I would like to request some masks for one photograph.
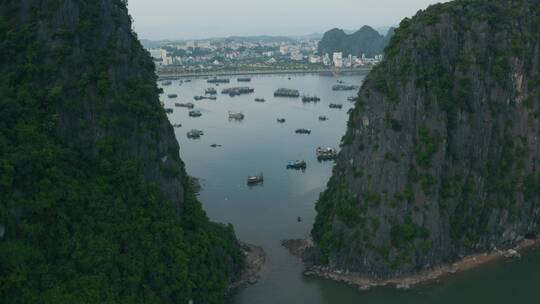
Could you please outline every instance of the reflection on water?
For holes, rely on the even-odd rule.
[[[175,130],[189,174],[201,179],[202,187],[200,198],[210,218],[215,221],[233,224],[240,239],[263,247],[267,253],[267,261],[260,282],[238,293],[233,299],[233,303],[251,304],[280,303],[443,303],[503,303],[519,300],[523,303],[540,303],[540,292],[537,287],[540,283],[540,254],[534,253],[517,262],[506,262],[452,277],[440,284],[420,287],[406,292],[383,288],[361,293],[355,288],[320,279],[302,277],[302,264],[280,246],[281,240],[308,236],[315,216],[314,206],[319,194],[324,188],[331,174],[332,162],[317,162],[315,151],[318,146],[338,147],[346,128],[347,111],[354,105],[346,99],[356,92],[335,92],[331,89],[338,79],[350,84],[359,85],[364,77],[360,75],[342,76],[338,78],[318,75],[286,76],[255,76],[250,83],[237,83],[235,76],[230,84],[217,86],[208,84],[201,78],[181,85],[176,81],[165,87],[162,99],[168,108],[174,108],[174,113],[168,116],[172,124],[179,123],[183,126]],[[301,99],[273,98],[274,91],[281,87],[299,90],[301,94],[316,95],[321,98],[321,102],[303,104]],[[219,94],[223,88],[246,85],[255,89],[255,93],[235,97]],[[173,107],[177,103],[193,102],[203,117],[193,118],[188,116],[188,109]],[[218,90],[217,100],[194,101],[192,97],[202,95],[209,86]],[[288,161],[304,160],[308,163],[305,172],[286,169]],[[264,173],[264,184],[248,188],[247,177]],[[186,134],[190,129],[201,129],[205,134],[198,140],[187,139]],[[228,111],[244,113],[245,117],[242,121],[229,120]],[[311,129],[311,135],[295,135],[295,129]],[[329,109],[331,103],[344,104],[343,109]],[[178,98],[168,99],[167,94],[178,94]],[[277,118],[286,118],[286,123],[278,123]],[[254,98],[264,98],[266,102],[255,102]],[[328,121],[320,121],[318,116],[326,116]]]

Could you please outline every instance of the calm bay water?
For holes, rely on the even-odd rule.
[[[206,84],[206,80],[196,79],[180,86],[178,81],[164,88],[162,99],[168,108],[174,108],[174,112],[168,116],[172,124],[181,123],[183,127],[175,130],[181,149],[181,157],[186,163],[188,173],[201,179],[203,189],[199,197],[210,218],[214,221],[233,224],[239,238],[243,241],[262,246],[267,254],[267,261],[258,283],[239,292],[231,301],[236,304],[343,303],[473,303],[540,303],[540,252],[527,253],[522,260],[504,262],[450,277],[439,283],[419,287],[409,291],[400,291],[390,288],[381,288],[361,293],[356,288],[321,279],[303,277],[301,261],[289,255],[280,244],[283,239],[307,237],[315,216],[314,206],[320,192],[324,190],[332,169],[332,162],[321,163],[316,160],[315,149],[319,146],[337,147],[346,128],[347,111],[354,105],[346,100],[356,92],[335,92],[330,89],[338,79],[348,84],[360,85],[364,77],[360,75],[334,77],[313,75],[273,76],[254,76],[251,83],[239,83],[231,76],[231,83],[218,86]],[[297,89],[303,94],[320,96],[322,102],[303,104],[300,99],[274,98],[273,92],[280,87]],[[235,86],[248,86],[255,89],[255,93],[232,98],[218,93],[223,89]],[[190,119],[187,108],[175,108],[174,102],[192,102],[204,116]],[[203,95],[206,87],[215,87],[218,91],[217,100],[194,101],[192,96]],[[305,159],[308,165],[306,172],[286,170],[287,161]],[[246,184],[247,176],[264,173],[265,185],[249,188]],[[185,133],[192,129],[204,130],[201,140],[188,140]],[[228,111],[243,112],[246,117],[242,122],[228,121]],[[312,129],[312,135],[298,135],[293,132],[299,128]],[[340,103],[344,105],[342,110],[329,109],[329,103]],[[318,121],[319,115],[326,115],[329,120],[325,122]],[[266,98],[266,103],[255,103],[254,98]],[[169,99],[167,94],[177,93],[179,98]],[[286,123],[278,124],[276,118],[286,118]],[[219,144],[223,147],[211,148],[211,144]],[[302,222],[297,222],[297,216],[302,217]]]

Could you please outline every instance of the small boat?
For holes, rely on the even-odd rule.
[[[347,98],[348,101],[353,102],[357,101],[358,99],[359,98],[355,96],[351,96]]]
[[[244,114],[240,112],[236,113],[229,111],[228,115],[230,120],[242,120],[246,117],[245,116]]]
[[[264,182],[264,178],[263,174],[261,174],[257,176],[249,176],[247,180],[247,184],[249,185],[253,185],[260,184]]]
[[[255,102],[265,102],[265,99],[263,98],[255,98]]]
[[[215,96],[209,96],[211,97],[206,97],[206,99],[211,100],[217,100],[217,97]]]
[[[205,99],[205,97],[203,96],[194,96],[194,100],[198,101],[201,100]]]
[[[201,117],[202,115],[203,114],[199,111],[197,110],[193,110],[189,112],[189,116],[192,117]]]
[[[184,80],[184,82],[188,83],[192,81],[191,79],[188,79]]]
[[[167,114],[172,114],[173,113],[173,109],[171,108],[166,108],[165,111]]]
[[[208,95],[215,95],[217,94],[217,90],[214,88],[208,88],[205,90],[205,94]]]
[[[187,108],[192,109],[194,108],[194,104],[192,103],[175,103],[175,106],[178,107],[183,107]]]
[[[302,101],[305,103],[312,102],[319,102],[321,99],[319,97],[315,96],[309,96],[305,95],[302,97]]]
[[[316,150],[317,159],[320,161],[327,160],[333,160],[337,158],[337,152],[335,149],[328,147],[322,148],[324,147],[318,147]]]
[[[168,94],[168,98],[171,99],[176,98],[179,96],[176,94]]]
[[[336,109],[342,109],[343,107],[343,105],[341,104],[331,104],[330,103],[329,108]]]
[[[307,168],[307,163],[303,160],[298,160],[294,161],[290,161],[287,165],[287,169],[304,170]]]
[[[218,147],[222,147],[222,145],[218,144],[214,144],[210,145],[210,147],[214,148]]]
[[[318,120],[319,118],[319,121],[326,121],[329,119],[325,116],[319,116]]]
[[[172,85],[172,81],[163,81],[161,84],[164,86],[168,86]]]
[[[277,121],[279,123],[285,123],[286,121],[286,119],[282,118],[278,118]]]
[[[337,83],[342,84],[344,84],[344,81],[342,80],[337,80]]]
[[[176,128],[181,128],[182,126],[182,124],[174,124],[173,127]]]
[[[187,133],[187,137],[191,139],[198,139],[203,135],[204,135],[203,131],[195,129],[193,129],[188,132]]]
[[[297,134],[311,134],[311,130],[309,129],[298,129],[294,132]]]
[[[238,80],[236,81],[241,82],[251,82],[251,78],[247,77],[241,77],[236,79]]]
[[[297,222],[302,222],[302,218],[301,217],[297,217]]]

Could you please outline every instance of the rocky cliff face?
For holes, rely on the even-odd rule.
[[[237,274],[244,260],[231,227],[210,223],[190,189],[173,130],[159,102],[154,65],[132,31],[125,0],[81,1],[77,0],[1,1],[0,8],[0,178],[0,296],[6,303],[111,302],[140,302],[185,303],[191,298],[200,303],[220,303],[226,297],[228,281]]]
[[[388,35],[386,36],[379,34],[376,30],[369,26],[363,26],[361,29],[349,35],[341,29],[333,29],[325,33],[318,46],[318,51],[320,55],[329,54],[331,55],[335,52],[342,52],[344,56],[352,55],[360,57],[364,54],[369,57],[381,54],[383,51],[394,31],[389,31]]]
[[[335,268],[354,271],[378,278],[410,274],[441,263],[454,261],[467,254],[511,246],[523,238],[535,236],[539,231],[540,193],[540,170],[537,166],[540,158],[540,144],[538,136],[540,129],[540,43],[540,2],[531,0],[487,1],[458,1],[432,6],[411,19],[404,19],[386,50],[384,62],[370,73],[362,87],[357,104],[349,119],[347,133],[343,139],[343,147],[327,189],[321,196],[317,206],[318,215],[312,233],[318,249],[310,257]]]

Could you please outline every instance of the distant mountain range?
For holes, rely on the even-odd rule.
[[[345,30],[335,28],[325,33],[320,41],[318,49],[319,54],[331,54],[335,52],[342,52],[344,56],[348,56],[350,54],[354,56],[360,56],[364,54],[369,57],[372,57],[379,54],[382,54],[385,47],[393,34],[393,28],[389,27],[390,28],[379,30],[388,33],[383,36],[380,32],[369,26],[364,26],[357,31],[352,33],[349,33]]]
[[[317,40],[323,38],[324,34],[315,32],[310,34],[293,36],[273,36],[269,35],[247,36],[239,36],[219,37],[203,39],[191,39],[197,41],[205,41],[209,40],[220,41],[254,42],[291,42],[299,40]],[[162,40],[158,40],[142,39],[141,41],[144,47],[149,48],[158,48],[166,45],[188,41],[191,40],[187,39],[170,40],[166,39]],[[387,32],[393,27],[386,26],[373,29],[381,35],[386,36]],[[344,32],[348,35],[353,34],[359,30],[351,30],[345,29]],[[372,29],[371,27],[367,27]]]

